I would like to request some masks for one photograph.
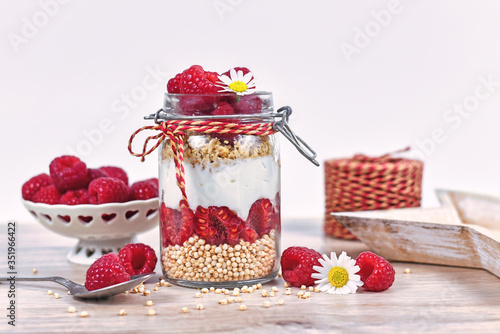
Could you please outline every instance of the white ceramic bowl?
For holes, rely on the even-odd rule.
[[[135,236],[158,226],[159,218],[159,201],[157,197],[149,200],[139,200],[120,203],[111,203],[95,205],[51,205],[23,200],[24,207],[43,225],[54,232],[67,237],[79,238],[79,242],[68,255],[68,259],[72,262],[87,265],[93,264],[94,260],[109,252],[115,252],[128,243],[135,242]]]

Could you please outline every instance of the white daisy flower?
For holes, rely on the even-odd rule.
[[[223,89],[219,92],[234,92],[239,95],[244,95],[251,94],[255,92],[255,80],[251,71],[246,74],[241,70],[236,71],[234,68],[229,71],[229,76],[225,75],[219,76],[219,80],[223,83],[218,85]]]
[[[358,287],[363,285],[359,275],[355,274],[360,270],[359,266],[355,265],[356,261],[347,256],[346,252],[342,252],[338,259],[335,252],[331,252],[330,258],[324,254],[322,259],[319,259],[321,266],[315,266],[312,268],[318,272],[311,274],[312,278],[319,279],[314,283],[318,284],[318,288],[323,292],[326,292],[332,294],[344,294],[355,293]]]

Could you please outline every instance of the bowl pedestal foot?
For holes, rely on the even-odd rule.
[[[131,236],[133,237],[128,237],[116,239],[92,240],[79,240],[78,242],[67,255],[67,259],[71,262],[76,264],[85,265],[90,265],[97,259],[103,255],[112,252],[117,253],[121,248],[127,244],[137,242],[136,236]]]

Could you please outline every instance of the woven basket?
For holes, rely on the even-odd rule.
[[[352,158],[344,159],[334,159],[325,162],[325,193],[326,197],[324,231],[329,236],[346,239],[356,239],[356,236],[351,233],[333,218],[330,213],[335,212],[375,210],[420,206],[423,165],[421,161],[397,158],[393,158],[389,155],[378,157],[369,157],[362,155],[356,155]]]

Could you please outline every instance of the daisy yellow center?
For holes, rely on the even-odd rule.
[[[337,288],[340,288],[346,285],[349,280],[349,276],[347,271],[345,268],[337,266],[338,267],[332,267],[329,272],[328,275],[328,279],[331,285]]]
[[[235,81],[228,85],[228,87],[233,91],[241,93],[241,92],[245,92],[248,88],[247,84],[241,81]]]

